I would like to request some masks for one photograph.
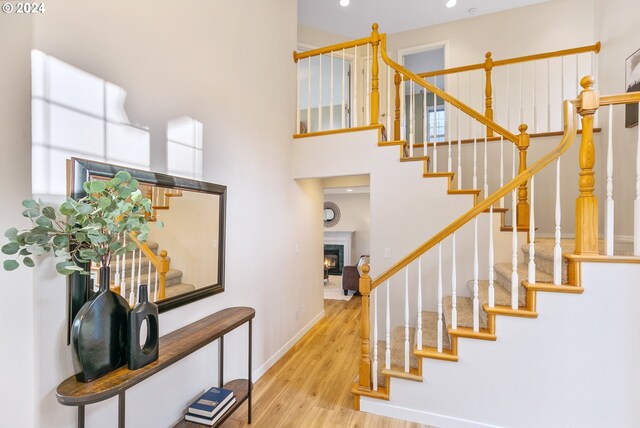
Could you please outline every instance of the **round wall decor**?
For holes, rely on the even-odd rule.
[[[339,221],[341,216],[339,207],[335,203],[331,202],[324,202],[324,212],[323,216],[324,220],[324,227],[332,227],[336,225]]]

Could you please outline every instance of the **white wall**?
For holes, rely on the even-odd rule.
[[[253,364],[256,376],[262,374],[323,310],[321,209],[323,197],[319,181],[293,181],[291,177],[291,131],[295,114],[295,67],[290,56],[296,45],[296,3],[292,0],[256,3],[248,10],[245,4],[195,1],[183,9],[170,2],[142,1],[132,4],[123,0],[109,3],[60,1],[48,6],[46,14],[35,20],[32,32],[29,21],[2,17],[3,47],[3,71],[2,132],[6,163],[1,170],[6,183],[12,183],[7,204],[15,207],[7,212],[18,212],[20,199],[30,197],[29,90],[29,57],[31,46],[128,90],[127,111],[132,121],[151,125],[152,169],[164,170],[166,122],[186,114],[204,123],[204,180],[228,185],[226,276],[226,292],[162,314],[159,321],[162,335],[226,307],[243,305],[255,307]],[[72,374],[69,349],[65,344],[65,280],[54,273],[49,259],[35,273],[33,298],[28,273],[3,274],[5,294],[0,312],[3,318],[2,357],[3,367],[11,370],[9,397],[0,401],[12,409],[3,413],[7,419],[20,418],[14,426],[74,426],[75,409],[60,406],[55,399],[56,384]],[[199,391],[216,382],[216,348],[213,344],[127,392],[127,424],[133,426],[168,426],[180,418],[184,407]],[[232,357],[246,352],[246,327],[227,337],[226,379],[245,375],[245,359]],[[116,419],[116,403],[112,400],[87,407],[87,426],[112,427]],[[14,214],[3,219],[3,229],[19,221]],[[238,96],[238,87],[248,94],[262,94],[258,97]],[[255,79],[255,64],[260,64],[262,79]],[[283,279],[282,265],[291,266]],[[12,326],[11,335],[6,334],[4,326]],[[17,324],[17,314],[27,319]]]
[[[333,202],[339,207],[341,214],[340,221],[333,227],[323,229],[326,231],[355,231],[353,249],[350,261],[345,261],[345,265],[355,265],[361,255],[369,254],[370,248],[370,198],[368,193],[355,193],[351,194],[325,194],[325,202]]]
[[[625,82],[625,60],[640,47],[640,34],[637,30],[637,21],[629,11],[637,9],[637,2],[630,0],[596,0],[596,35],[602,43],[602,47],[599,70],[600,74],[600,95],[624,93],[626,89]],[[614,186],[613,192],[615,201],[615,235],[633,236],[633,201],[635,197],[635,156],[638,145],[637,128],[624,129],[624,106],[614,107],[613,128]],[[608,122],[608,107],[600,110],[600,123],[603,128],[603,135],[607,135],[609,127]],[[595,156],[606,160],[606,139],[602,139],[603,143],[597,146],[599,150]],[[598,176],[598,185],[604,190],[607,176],[601,172]]]
[[[593,264],[583,266],[584,294],[538,293],[538,319],[499,317],[496,323],[497,342],[468,339],[459,339],[459,362],[455,363],[427,359],[423,360],[424,383],[393,379],[390,402],[365,398],[361,400],[361,410],[410,420],[426,424],[454,428],[488,426],[513,427],[572,427],[591,428],[607,426],[626,428],[637,427],[640,422],[640,410],[637,405],[640,395],[640,336],[637,329],[623,326],[638,326],[640,315],[635,307],[640,294],[636,279],[640,273],[640,264]],[[611,305],[611,296],[619,296]]]
[[[31,172],[29,167],[31,159],[31,137],[30,114],[31,105],[30,54],[32,21],[30,17],[1,14],[0,19],[0,55],[3,59],[2,74],[0,81],[0,132],[0,145],[3,153],[0,170],[0,180],[5,184],[2,192],[4,208],[0,213],[0,228],[2,232],[12,226],[28,227],[29,222],[20,215],[21,200],[31,196]],[[32,271],[24,268],[10,273],[0,271],[0,291],[3,297],[0,303],[0,376],[2,383],[0,390],[0,413],[6,426],[33,426],[34,420],[33,407],[35,399],[34,394],[34,300]],[[60,309],[61,315],[65,309]]]

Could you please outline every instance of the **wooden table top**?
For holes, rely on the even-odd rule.
[[[79,406],[99,402],[117,395],[217,339],[255,317],[255,309],[248,307],[231,307],[215,313],[160,338],[158,360],[137,370],[129,370],[126,365],[119,368],[91,382],[86,383],[77,381],[75,375],[66,379],[57,387],[56,396],[59,403],[70,406]]]

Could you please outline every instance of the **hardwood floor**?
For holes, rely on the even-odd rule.
[[[225,428],[250,427],[276,427],[309,428],[322,427],[409,428],[426,427],[422,425],[353,410],[353,397],[350,391],[357,374],[359,342],[358,338],[360,298],[356,296],[348,302],[331,300],[325,300],[325,317],[315,326],[265,374],[257,381],[254,388],[253,421],[251,425],[246,424],[246,403],[221,426]]]

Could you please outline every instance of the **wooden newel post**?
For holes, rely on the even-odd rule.
[[[526,181],[519,186],[518,191],[517,216],[517,224],[518,228],[524,228],[528,230],[529,227],[530,211],[528,196],[527,182]],[[517,147],[519,151],[519,174],[527,169],[527,150],[530,144],[530,136],[526,133],[528,126],[524,123],[519,125],[519,131]]]
[[[586,76],[581,79],[580,84],[583,89],[579,95],[578,112],[582,118],[582,137],[579,155],[579,164],[580,168],[579,179],[579,195],[576,202],[576,231],[575,254],[598,254],[598,206],[597,199],[594,193],[595,181],[593,168],[595,163],[595,150],[593,138],[593,123],[594,115],[599,106],[599,93],[593,87],[595,81],[592,76]]]
[[[372,48],[372,82],[370,102],[370,125],[378,125],[379,103],[379,84],[378,51],[380,40],[378,30],[378,24],[374,23],[372,26],[371,40]]]
[[[371,391],[372,379],[370,353],[370,303],[371,279],[369,275],[370,268],[368,264],[363,264],[362,269],[363,274],[359,280],[359,291],[361,295],[361,349],[359,365],[359,380],[358,389],[362,390]]]
[[[166,274],[169,269],[169,261],[167,258],[168,254],[166,250],[161,250],[159,256],[160,254],[161,269],[156,268],[158,271],[159,276],[158,293],[158,299],[161,300],[166,298]]]
[[[395,109],[394,128],[394,132],[393,141],[400,141],[400,112],[401,114],[400,107],[400,87],[402,80],[400,73],[396,70],[394,78],[395,90]]]
[[[485,71],[485,117],[493,122],[492,94],[492,82],[491,75],[493,66],[493,62],[491,57],[492,53],[488,51],[485,55],[485,63],[484,67]],[[493,137],[493,130],[487,127],[486,132],[487,137]]]

